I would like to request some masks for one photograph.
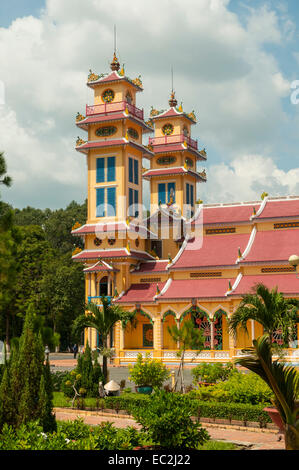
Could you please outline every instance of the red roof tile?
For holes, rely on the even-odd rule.
[[[76,150],[81,152],[83,153],[87,153],[89,149],[94,148],[111,147],[123,145],[131,145],[141,151],[148,156],[153,156],[153,152],[149,151],[147,148],[140,144],[136,142],[130,141],[132,140],[127,141],[124,137],[120,139],[99,140],[95,141],[89,141],[83,144],[76,147]]]
[[[143,273],[149,273],[160,272],[166,272],[166,267],[169,263],[169,261],[159,260],[160,261],[154,260],[156,261],[150,261],[142,263],[140,265],[139,269],[135,269],[133,272],[134,274]]]
[[[253,203],[252,204],[227,206],[203,207],[203,222],[205,225],[212,224],[223,224],[227,223],[248,222],[250,221],[250,218],[253,214],[253,208],[255,208],[257,213],[261,203]]]
[[[168,288],[163,295],[159,296],[158,300],[179,299],[203,298],[220,297],[224,297],[229,288],[229,279],[217,278],[211,279],[196,279],[176,280],[172,280]],[[231,280],[232,285],[234,280]]]
[[[270,274],[246,276],[243,276],[240,282],[236,288],[231,295],[242,295],[251,292],[254,286],[259,283],[263,283],[267,288],[272,289],[278,286],[278,291],[284,294],[299,294],[299,281],[294,272],[291,274]]]
[[[141,284],[132,284],[128,290],[125,293],[117,302],[122,303],[150,302],[154,302],[154,298],[157,293],[157,283],[143,283]],[[158,286],[161,291],[166,283],[158,283]]]
[[[195,239],[188,241],[185,249],[183,250],[181,255],[170,269],[198,268],[212,266],[228,266],[235,265],[238,255],[238,250],[239,246],[242,254],[243,253],[249,241],[250,234],[230,234],[211,236],[204,236],[202,242],[202,248],[201,245],[201,239]]]
[[[103,259],[122,258],[127,257],[137,259],[147,260],[148,259],[153,259],[150,255],[144,252],[140,252],[135,250],[130,250],[130,253],[128,253],[127,249],[118,249],[110,250],[83,250],[78,254],[73,256],[72,259],[75,261],[79,261],[91,259],[100,259],[105,258]]]
[[[264,231],[257,232],[252,247],[243,262],[248,263],[250,262],[287,261],[292,254],[296,254],[299,250],[299,229],[276,229],[278,230]]]
[[[143,173],[143,177],[146,178],[161,176],[174,175],[180,174],[181,175],[190,175],[195,177],[198,179],[203,179],[198,173],[191,170],[186,169],[183,167],[168,167],[170,168],[156,169],[149,170]]]
[[[258,219],[269,218],[299,217],[299,198],[294,199],[276,200],[268,199],[264,208],[264,209],[259,216]]]
[[[132,80],[127,77],[123,75],[119,75],[116,71],[112,71],[109,75],[94,81],[87,82],[87,85],[90,87],[103,83],[107,83],[117,81],[121,81],[119,80],[125,81],[129,83],[137,89],[137,91],[142,91],[142,88],[134,83],[133,82]]]
[[[109,234],[115,234],[118,232],[123,232],[134,233],[137,237],[137,235],[141,238],[148,238],[148,235],[151,234],[151,238],[155,238],[155,235],[148,230],[145,226],[131,223],[130,222],[129,226],[124,222],[118,222],[116,223],[109,223],[105,224],[101,223],[97,224],[87,224],[75,229],[70,232],[74,235],[78,235],[95,234],[95,236],[105,233]]]

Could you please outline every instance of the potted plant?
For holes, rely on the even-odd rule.
[[[154,387],[161,388],[164,381],[170,377],[170,371],[166,367],[161,361],[150,358],[148,352],[144,360],[141,353],[138,353],[137,360],[133,367],[129,368],[130,375],[129,380],[135,383],[137,392],[140,393],[150,394]]]

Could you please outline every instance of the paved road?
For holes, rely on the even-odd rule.
[[[250,450],[281,450],[285,448],[284,443],[284,439],[278,440],[278,432],[258,432],[251,430],[245,430],[233,429],[230,427],[208,424],[205,423],[201,425],[206,428],[212,440],[216,440],[237,443],[235,444],[248,446]],[[102,416],[92,413],[72,410],[71,411],[55,409],[56,420],[74,420],[78,417],[82,417],[85,423],[92,425],[97,425],[103,422],[112,422],[116,427],[121,428],[129,426],[140,427],[133,419],[107,416]]]
[[[51,353],[49,358],[50,360],[51,370],[53,371],[57,370],[58,371],[71,370],[76,367],[77,360],[73,359],[73,354],[69,353]],[[122,380],[126,380],[126,387],[134,387],[134,384],[128,380],[129,374],[128,366],[124,366],[116,367],[118,366],[109,365],[108,372],[109,370],[109,379],[117,382],[118,383]],[[186,385],[192,384],[193,378],[191,374],[191,367],[186,367],[184,371],[184,379]],[[178,367],[168,367],[172,370],[177,371]],[[164,382],[170,384],[170,380],[168,382]]]

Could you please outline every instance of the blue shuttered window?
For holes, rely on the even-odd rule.
[[[105,180],[105,158],[97,158],[96,161],[96,182],[99,183],[104,182]]]
[[[135,160],[134,158],[134,182],[137,186],[138,184],[138,160]]]
[[[190,204],[190,192],[189,190],[190,186],[187,182],[186,185],[186,204]]]
[[[96,160],[96,183],[101,183],[107,181],[111,182],[116,180],[115,167],[115,157],[114,156],[110,157],[104,158],[106,157],[98,158]],[[106,164],[105,166],[105,162],[106,160]]]
[[[191,194],[190,195],[190,203],[192,207],[194,204],[194,189],[193,185],[190,185]]]
[[[159,183],[158,186],[158,203],[165,204],[166,202],[166,184],[164,183]]]
[[[110,188],[107,188],[107,216],[116,216],[116,188],[114,187]]]
[[[130,183],[134,183],[133,178],[133,159],[129,157],[129,181]]]
[[[186,204],[191,204],[189,205],[194,206],[194,186],[189,184],[190,183],[186,183]]]
[[[105,217],[105,188],[97,188],[96,191],[96,217]]]
[[[115,181],[115,158],[114,156],[112,157],[108,157],[107,160],[107,180],[108,182]]]

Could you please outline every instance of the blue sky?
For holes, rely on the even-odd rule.
[[[131,0],[129,10],[122,0],[46,0],[13,0],[0,3],[0,62],[5,65],[0,72],[0,78],[5,90],[5,106],[0,106],[0,140],[14,184],[1,192],[2,198],[17,207],[31,206],[56,208],[66,206],[72,199],[82,202],[86,196],[86,162],[73,148],[77,136],[86,137],[73,123],[77,110],[84,113],[85,103],[91,104],[92,97],[85,85],[89,68],[99,73],[108,71],[113,47],[113,25],[117,23],[118,53],[121,63],[125,63],[127,74],[133,78],[141,73],[145,91],[138,97],[138,107],[144,107],[146,118],[152,106],[161,109],[166,108],[170,89],[170,67],[174,66],[174,82],[178,100],[186,111],[194,109],[200,121],[193,131],[193,137],[199,139],[199,146],[208,150],[208,162],[204,165],[208,175],[208,182],[198,188],[198,197],[209,203],[258,199],[265,189],[271,196],[299,194],[299,162],[298,147],[299,106],[291,103],[291,83],[299,78],[299,2],[295,0],[186,0],[183,5],[180,0],[154,0],[150,2]]]

